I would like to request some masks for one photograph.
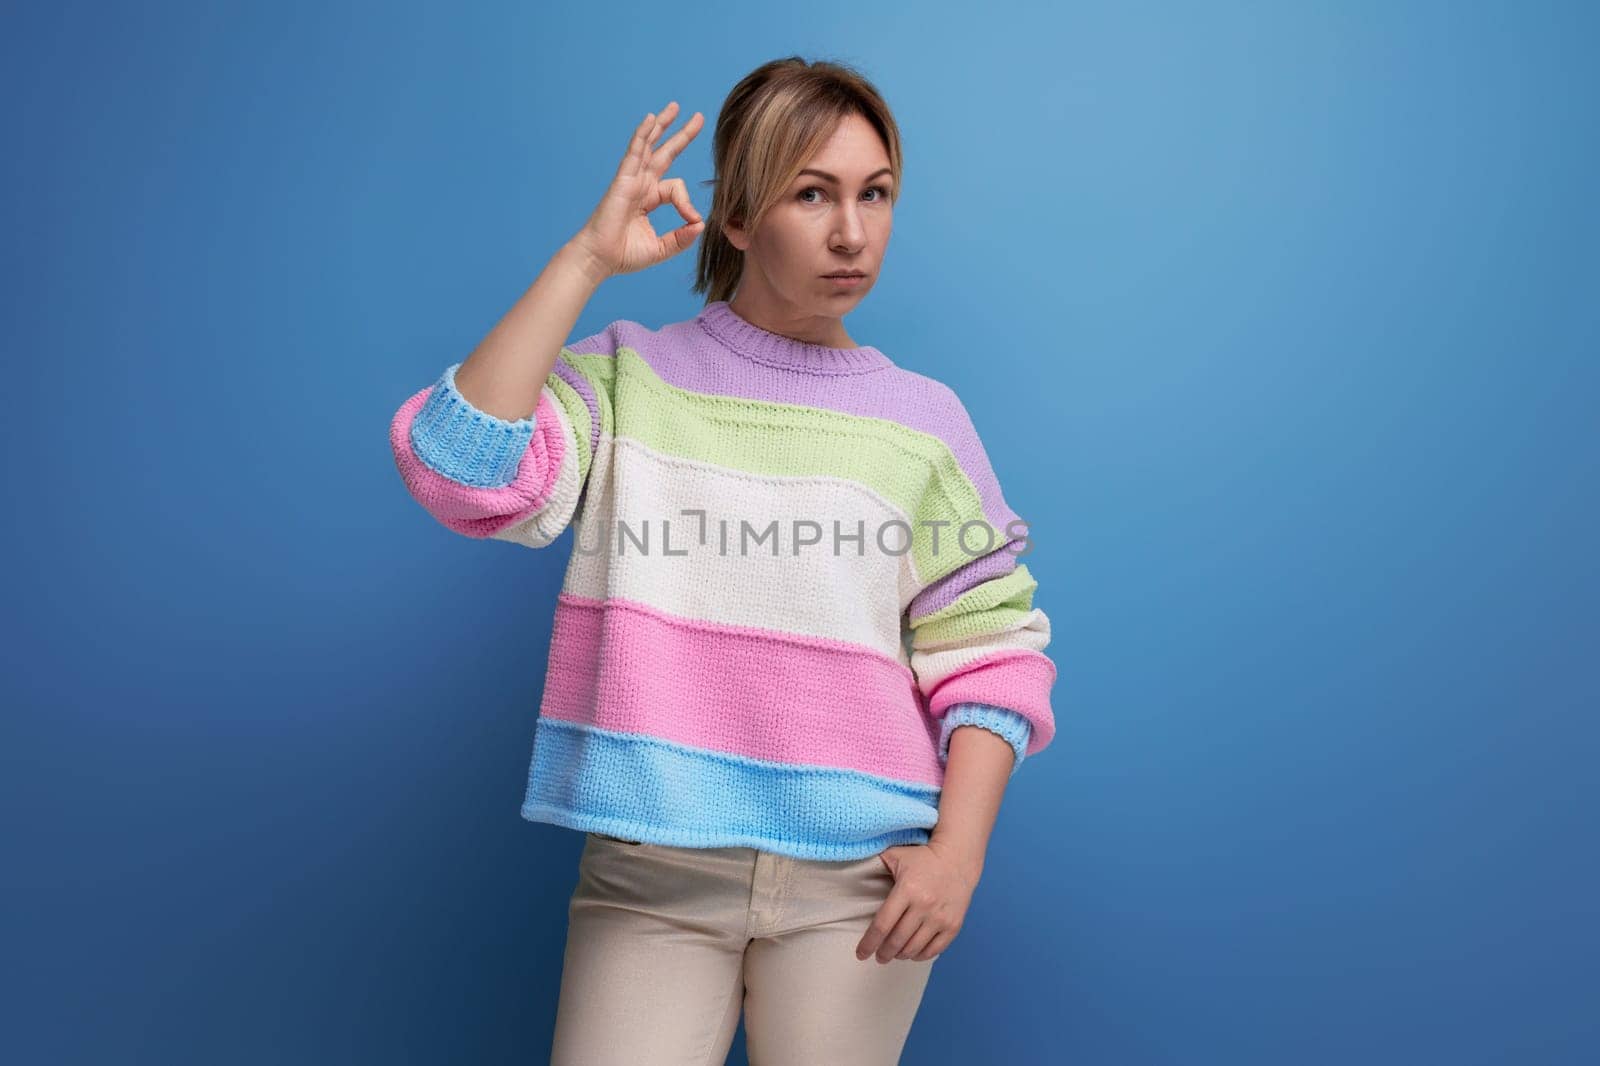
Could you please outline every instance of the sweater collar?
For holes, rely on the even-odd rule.
[[[763,329],[738,315],[724,299],[708,303],[695,319],[705,331],[735,353],[763,364],[808,373],[826,375],[863,373],[893,365],[889,357],[873,346],[838,348],[803,341]]]

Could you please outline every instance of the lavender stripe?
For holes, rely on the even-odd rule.
[[[854,374],[845,388],[837,377],[802,371],[788,371],[741,357],[710,335],[696,317],[653,330],[626,318],[611,324],[616,345],[634,348],[659,378],[679,388],[700,393],[805,405],[862,416],[888,419],[943,440],[976,488],[987,521],[1005,533],[1007,525],[1020,517],[1006,504],[984,449],[963,408],[948,387],[930,378],[891,364],[876,372]]]
[[[1016,555],[1008,548],[1002,548],[977,558],[930,585],[912,599],[908,607],[908,618],[914,625],[923,618],[947,606],[972,588],[985,582],[1011,573],[1016,567]]]

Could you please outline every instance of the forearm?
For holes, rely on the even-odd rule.
[[[462,363],[454,378],[461,397],[483,412],[511,421],[526,418],[535,410],[541,392],[584,307],[605,278],[605,271],[578,245],[570,241],[555,254],[531,286]]]
[[[1016,758],[1011,743],[991,730],[963,724],[950,734],[948,754],[937,822],[929,840],[949,849],[976,880],[981,874],[988,843]]]

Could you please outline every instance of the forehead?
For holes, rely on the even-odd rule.
[[[827,171],[846,182],[857,180],[891,164],[882,140],[872,125],[859,115],[851,114],[842,119],[821,149],[807,162],[806,167]]]

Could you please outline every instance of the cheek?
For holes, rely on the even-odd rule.
[[[819,243],[826,240],[826,233],[816,226],[787,226],[772,233],[771,250],[787,264],[799,268],[804,268],[817,256]]]
[[[809,220],[787,213],[769,216],[768,224],[762,227],[761,236],[764,248],[777,255],[790,254],[814,239],[812,232],[815,224]]]

